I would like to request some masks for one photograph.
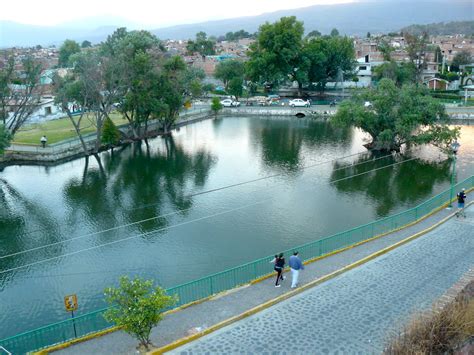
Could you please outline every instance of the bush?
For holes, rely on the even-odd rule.
[[[456,94],[442,93],[434,92],[430,92],[430,95],[435,98],[445,99],[454,100],[460,100],[461,98],[460,96]]]
[[[150,335],[152,328],[156,326],[162,319],[162,312],[176,303],[177,299],[166,294],[164,289],[160,287],[153,287],[153,281],[136,278],[132,280],[125,276],[120,278],[120,284],[118,288],[106,288],[105,293],[106,301],[113,306],[104,313],[105,320],[114,323],[126,332],[139,340],[140,345],[148,349],[150,343]]]
[[[120,132],[116,126],[113,122],[108,116],[104,122],[102,134],[102,143],[103,143],[107,145],[115,145],[119,142],[120,138]]]
[[[6,148],[10,145],[11,137],[11,136],[8,131],[3,124],[0,124],[0,154],[3,154],[5,149]]]
[[[217,116],[218,110],[219,112],[222,108],[223,107],[221,103],[219,98],[217,97],[213,97],[212,100],[211,109]]]
[[[392,355],[413,354],[451,354],[458,346],[463,344],[467,339],[474,334],[474,281],[463,290],[454,301],[446,306],[440,311],[415,316],[402,333],[394,338],[383,353]]]

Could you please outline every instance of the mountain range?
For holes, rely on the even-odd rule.
[[[236,31],[243,29],[249,32],[255,32],[261,24],[267,21],[273,22],[284,16],[295,16],[304,22],[306,31],[318,30],[323,33],[329,33],[333,28],[337,28],[341,34],[354,35],[364,35],[368,32],[375,33],[385,33],[399,30],[404,27],[414,24],[425,24],[438,22],[461,21],[472,21],[474,17],[474,2],[470,0],[363,0],[353,3],[330,5],[316,5],[304,8],[289,10],[273,11],[256,16],[234,18],[153,29],[150,30],[161,39],[190,39],[199,31],[203,31],[210,35],[219,36],[231,31]],[[0,21],[0,47],[25,46],[59,44],[67,38],[79,41],[86,40],[96,43],[103,41],[115,28],[123,26],[133,29],[140,29],[140,24],[130,23],[122,18],[106,17],[92,17],[76,21],[72,23],[49,27],[27,25],[6,21]]]

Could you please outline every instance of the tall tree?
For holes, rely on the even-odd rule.
[[[58,66],[61,67],[67,67],[71,66],[72,63],[69,62],[70,58],[73,54],[78,53],[82,50],[81,49],[79,45],[76,41],[67,39],[64,42],[61,46],[59,50],[59,61]]]
[[[6,66],[0,70],[0,118],[11,136],[13,136],[24,124],[38,108],[40,99],[42,92],[42,88],[40,85],[41,65],[33,58],[29,56],[22,60],[22,71],[15,71],[15,62],[13,57],[9,57]]]
[[[339,36],[339,31],[335,28],[333,28],[330,33],[331,38],[332,37],[336,37]]]
[[[81,142],[85,155],[89,153],[81,133],[81,126],[82,120],[86,114],[96,128],[96,139],[94,148],[92,153],[97,153],[101,146],[102,132],[104,120],[108,117],[118,97],[119,93],[115,80],[111,80],[109,68],[110,63],[100,55],[99,51],[77,53],[73,56],[74,62],[74,67],[72,72],[64,79],[56,77],[55,82],[56,100],[70,119]],[[73,103],[81,108],[81,112],[78,116],[74,115],[70,106]]]
[[[431,97],[426,88],[421,86],[407,85],[398,88],[392,80],[382,79],[376,88],[366,90],[341,104],[334,118],[333,122],[338,125],[347,126],[352,125],[362,129],[372,137],[372,141],[365,146],[373,150],[400,151],[402,144],[426,144],[430,143],[446,151],[453,140],[459,137],[459,128],[450,128],[447,124],[449,117],[446,113],[444,106]]]
[[[391,55],[394,50],[394,49],[391,45],[386,39],[382,38],[383,39],[380,39],[377,46],[378,50],[382,53],[384,62],[385,61],[391,61]]]
[[[81,45],[81,48],[88,48],[92,47],[92,43],[90,41],[86,40],[84,40]]]
[[[225,88],[227,90],[230,81],[234,78],[243,78],[244,74],[244,63],[238,60],[231,59],[233,60],[225,60],[218,63],[215,70],[214,77],[221,80],[224,82]]]
[[[196,34],[195,40],[189,40],[186,47],[187,51],[193,54],[195,53],[199,53],[204,56],[211,55],[215,55],[215,40],[208,38],[205,32],[201,31]]]
[[[408,53],[410,61],[415,65],[415,71],[416,81],[419,82],[421,81],[421,75],[423,71],[427,66],[426,55],[427,49],[428,37],[427,32],[420,36],[412,35],[408,33],[403,33],[407,44],[406,49]]]
[[[313,38],[309,39],[305,45],[304,50],[306,58],[308,58],[310,64],[308,74],[308,79],[310,83],[316,83],[322,92],[328,81],[337,81],[341,74],[346,78],[352,76],[355,65],[355,54],[353,42],[349,37],[326,37]]]
[[[451,66],[451,71],[453,71],[457,72],[460,70],[460,66],[462,65],[469,64],[473,62],[473,58],[470,52],[466,50],[464,50],[455,54],[452,61]]]
[[[261,26],[258,33],[257,40],[251,45],[249,53],[249,60],[247,64],[247,74],[252,81],[262,83],[270,83],[276,86],[289,79],[297,81],[300,89],[303,84],[307,82],[307,71],[309,67],[309,61],[306,57],[302,55],[304,27],[302,22],[296,20],[296,17],[284,17],[272,24],[266,23]]]
[[[373,76],[376,81],[379,81],[384,78],[393,80],[397,86],[400,87],[405,84],[414,83],[416,82],[416,70],[415,65],[411,62],[406,62],[398,63],[392,60],[375,67],[373,71]]]

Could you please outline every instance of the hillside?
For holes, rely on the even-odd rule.
[[[404,32],[408,32],[414,34],[419,35],[426,32],[431,35],[448,35],[459,34],[474,35],[474,21],[454,21],[446,23],[443,22],[439,23],[435,23],[424,25],[412,25],[405,27],[400,31]]]
[[[210,35],[220,36],[230,31],[236,31],[243,29],[249,32],[256,32],[259,26],[266,21],[273,22],[284,16],[295,16],[300,20],[304,21],[306,32],[317,29],[323,33],[329,33],[332,28],[338,28],[340,33],[350,35],[364,35],[369,31],[374,34],[398,31],[402,28],[416,23],[422,25],[442,22],[459,21],[472,22],[473,10],[473,3],[469,0],[419,0],[415,1],[401,0],[379,0],[375,1],[366,0],[347,4],[329,5],[318,5],[297,9],[272,12],[270,7],[268,13],[257,16],[242,17],[175,26],[156,29],[152,31],[161,39],[190,39],[199,31],[204,31]],[[106,24],[100,17],[96,18],[92,17],[78,22],[74,28],[65,25],[48,27],[27,25],[6,21],[0,21],[0,47],[25,46],[59,44],[66,38],[74,39],[80,41],[86,39],[94,43],[102,41],[118,26],[126,26],[130,28],[139,28],[137,24],[127,22],[122,19],[116,19],[115,26],[111,24],[110,18]],[[83,28],[76,27],[83,23]]]

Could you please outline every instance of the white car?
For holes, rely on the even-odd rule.
[[[298,99],[294,99],[289,101],[289,106],[294,107],[310,107],[311,104],[310,104],[309,100]]]
[[[233,99],[225,99],[221,101],[221,104],[225,107],[236,107],[240,106],[240,102],[232,100]]]

